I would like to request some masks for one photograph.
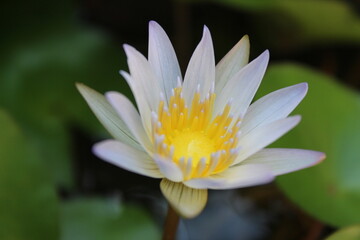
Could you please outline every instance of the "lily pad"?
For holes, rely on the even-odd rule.
[[[355,225],[353,226],[347,227],[339,230],[327,238],[325,239],[328,240],[359,240],[360,238],[360,225]]]
[[[304,0],[300,1],[292,0],[261,0],[257,1],[245,0],[210,0],[210,2],[214,2],[232,7],[244,11],[250,11],[256,15],[257,22],[261,27],[262,31],[258,33],[263,35],[267,42],[268,47],[270,43],[275,47],[280,50],[287,48],[302,46],[312,44],[345,43],[360,44],[360,17],[347,1],[309,0]],[[264,32],[265,25],[268,30]]]
[[[57,239],[59,231],[58,224],[58,212],[56,195],[50,180],[46,174],[46,171],[40,163],[39,156],[26,141],[20,130],[11,118],[4,112],[0,110],[0,124],[1,128],[0,141],[0,230],[0,239],[36,240],[43,239]]]
[[[360,150],[359,146],[360,140],[360,98],[358,93],[340,84],[330,77],[301,66],[292,64],[279,64],[269,68],[259,92],[259,96],[279,88],[307,81],[309,85],[309,92],[303,101],[293,113],[302,115],[302,121],[295,129],[275,143],[272,146],[311,149],[325,152],[327,156],[324,162],[314,167],[279,177],[278,183],[288,196],[305,210],[322,221],[335,226],[344,226],[360,222],[360,176],[359,172],[360,166]]]
[[[160,239],[160,234],[155,225],[145,212],[138,207],[129,205],[120,205],[117,201],[113,200],[99,199],[94,198],[92,199],[79,199],[70,201],[63,204],[62,209],[62,240],[97,240],[140,239]]]
[[[24,46],[13,51],[11,55],[7,56],[7,62],[0,67],[0,104],[10,112],[19,123],[28,137],[32,138],[35,147],[39,149],[42,159],[45,159],[44,165],[48,167],[56,185],[64,187],[71,187],[71,170],[70,166],[71,158],[69,151],[69,125],[77,125],[98,134],[103,134],[104,130],[88,108],[75,86],[75,82],[83,82],[101,91],[119,88],[123,92],[128,89],[125,83],[118,74],[118,70],[124,65],[124,61],[117,52],[121,52],[119,48],[113,47],[106,38],[97,32],[76,28],[72,28],[53,35],[45,35],[41,41],[27,42]]]

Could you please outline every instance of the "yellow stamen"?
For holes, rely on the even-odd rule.
[[[183,172],[186,179],[205,177],[222,171],[226,169],[230,166],[237,154],[236,148],[238,140],[237,134],[239,130],[239,125],[240,119],[234,122],[230,113],[231,105],[227,104],[222,113],[218,115],[212,120],[215,93],[210,92],[203,101],[198,90],[195,94],[191,102],[190,109],[186,106],[181,87],[177,87],[173,89],[167,108],[163,100],[159,102],[158,113],[154,113],[153,132],[156,153],[171,159],[175,163],[179,165]]]

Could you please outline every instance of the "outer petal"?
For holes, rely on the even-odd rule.
[[[225,106],[229,101],[229,100],[233,100],[231,111],[235,119],[238,117],[243,117],[255,94],[264,75],[269,59],[269,53],[270,52],[266,51],[260,55],[260,56],[244,67],[229,80],[219,95],[215,103],[215,115],[221,113]]]
[[[192,218],[198,215],[204,208],[206,204],[207,200],[208,194],[207,190],[201,189],[196,189],[190,188],[181,183],[172,182],[166,179],[163,179],[160,184],[161,191],[170,204],[182,217],[187,218]]]
[[[128,73],[124,71],[120,71],[120,74],[124,77],[131,89],[136,101],[144,127],[149,136],[150,136],[151,130],[151,111],[152,111],[149,103],[144,94],[141,94],[143,90],[141,86],[135,82],[132,78]]]
[[[190,103],[193,97],[196,90],[199,90],[202,98],[205,98],[209,92],[215,81],[215,66],[214,53],[212,41],[210,33],[207,27],[205,25],[202,39],[195,50],[192,56],[186,71],[183,87],[184,96],[188,104]]]
[[[261,126],[280,119],[287,117],[302,100],[306,94],[308,88],[307,83],[301,83],[296,85],[295,85],[278,90],[271,93],[265,96],[258,100],[250,106],[241,124],[241,130],[242,134],[245,134],[257,127]]]
[[[179,166],[174,163],[171,159],[167,159],[158,155],[154,155],[154,160],[158,166],[158,167],[164,176],[168,179],[174,182],[179,182],[183,180],[183,173]]]
[[[155,163],[147,153],[137,150],[133,148],[115,140],[105,140],[105,141],[95,144],[93,148],[93,152],[99,157],[117,166],[136,173],[150,177],[157,178],[163,178],[163,176]]]
[[[139,99],[139,95],[143,95],[145,100],[150,108],[152,110],[156,110],[158,106],[160,98],[160,91],[161,93],[160,84],[160,80],[156,77],[154,72],[146,58],[139,52],[134,48],[130,46],[125,44],[124,49],[126,53],[132,81],[130,84],[134,95],[137,100]]]
[[[235,74],[248,63],[249,59],[249,55],[250,47],[249,39],[247,35],[245,35],[222,59],[216,66],[216,74],[215,91],[218,96],[221,91],[226,84],[228,80],[230,80],[233,76]]]
[[[315,165],[322,161],[325,157],[325,153],[315,151],[298,149],[270,149],[261,150],[245,160],[239,165],[244,166],[248,164],[259,164],[264,165],[271,170],[274,175],[279,175],[302,169],[308,167]]]
[[[115,92],[106,92],[106,97],[110,103],[121,117],[129,128],[132,133],[141,144],[150,154],[153,152],[153,148],[149,138],[145,131],[145,130],[142,124],[141,119],[139,114],[131,102],[123,95],[119,93]]]
[[[177,86],[177,81],[178,77],[182,78],[181,72],[175,52],[173,47],[168,37],[165,32],[161,27],[161,26],[154,21],[149,21],[149,46],[148,57],[150,65],[151,65],[160,81],[160,87],[164,93],[167,100],[169,100],[171,95],[171,90]]]
[[[268,183],[274,179],[274,175],[265,167],[260,165],[249,165],[241,165],[230,168],[223,172],[206,178],[202,178],[192,179],[188,181],[184,182],[184,184],[190,187],[200,189],[230,189],[237,188],[246,187]]]
[[[149,63],[145,57],[139,52],[134,48],[128,45],[124,44],[124,49],[126,53],[128,62],[129,69],[132,77],[133,81],[141,87],[139,94],[144,94],[149,102],[150,106],[155,105],[152,110],[156,109],[158,103],[160,90],[160,83]],[[137,94],[136,92],[133,94]]]
[[[253,154],[262,149],[271,143],[279,138],[290,130],[294,127],[300,122],[301,118],[300,116],[294,116],[290,117],[276,121],[266,125],[258,127],[244,136],[240,136],[238,146],[241,148],[239,154],[235,160],[234,165],[244,160]]]
[[[83,84],[78,83],[76,86],[96,116],[102,124],[113,137],[118,140],[125,143],[130,145],[135,148],[139,150],[143,149],[128,128],[124,122],[119,116],[103,95],[92,89]]]

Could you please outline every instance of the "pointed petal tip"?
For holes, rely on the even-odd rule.
[[[269,50],[266,50],[262,53],[256,58],[251,62],[248,64],[256,64],[260,66],[264,66],[266,69],[266,67],[268,64],[270,56]]]
[[[303,83],[299,83],[293,86],[299,86],[300,88],[300,86],[305,89],[309,88],[308,87],[308,83],[306,82],[301,82]]]
[[[239,44],[240,44],[246,48],[249,53],[250,49],[250,40],[248,35],[247,34],[245,35],[240,39]]]
[[[85,99],[88,103],[89,93],[92,93],[96,91],[92,89],[86,85],[82,83],[76,82],[75,85],[77,89],[80,93]]]
[[[291,89],[298,92],[299,93],[301,93],[302,97],[303,98],[306,94],[308,90],[308,84],[307,82],[303,82],[301,83],[297,83],[299,84],[292,85],[286,88],[287,89]]]
[[[270,57],[270,53],[268,49],[267,49],[260,55],[264,55],[262,56],[266,59],[269,59]]]
[[[135,49],[130,45],[125,43],[124,45],[123,43],[123,48],[128,58],[129,53],[130,53]]]
[[[246,49],[248,55],[250,47],[250,42],[249,37],[247,34],[245,35],[238,41],[234,47],[234,49],[238,48],[236,49],[242,48]]]
[[[238,47],[246,45],[246,47],[249,51],[250,46],[250,42],[249,37],[246,33],[237,43],[235,46],[236,47]]]
[[[115,140],[111,140],[107,139],[107,140],[102,141],[94,144],[92,147],[92,151],[97,157],[102,158],[104,149],[107,145],[113,141]]]
[[[149,32],[150,34],[154,32],[155,31],[159,30],[163,30],[163,29],[160,24],[159,25],[156,21],[152,20],[150,21],[149,22],[148,26],[149,28]]]
[[[302,82],[304,83],[299,83],[298,85],[301,90],[302,91],[304,96],[307,94],[308,90],[308,83],[306,82]]]
[[[294,125],[296,125],[300,122],[302,118],[301,115],[296,115],[289,117],[289,118],[293,119],[294,123]]]
[[[325,160],[327,156],[326,155],[324,152],[313,151],[317,154],[317,159],[319,160],[315,161],[313,165],[316,165],[320,163]]]
[[[300,151],[303,151],[307,153],[307,160],[308,164],[305,165],[291,171],[290,172],[296,171],[299,170],[306,168],[312,167],[319,164],[325,160],[326,156],[327,155],[323,152],[311,150],[305,150],[301,149]]]
[[[119,74],[123,76],[125,79],[125,76],[129,75],[126,71],[122,70],[119,70]]]
[[[269,50],[266,50],[260,54],[254,61],[258,61],[262,63],[267,64],[269,60],[270,56],[270,54]]]
[[[75,82],[75,85],[79,92],[80,90],[81,92],[81,89],[85,87],[85,84],[79,82]]]
[[[288,173],[300,170],[318,165],[319,164],[326,159],[326,154],[322,152],[310,150],[302,150],[301,148],[301,151],[307,152],[307,159],[304,160],[304,162],[308,162],[307,163],[303,165],[286,172],[285,172],[281,174]],[[295,152],[294,154],[296,154]]]
[[[105,95],[106,98],[110,103],[112,99],[117,98],[120,94],[118,92],[112,91],[108,91],[110,92],[106,92]]]
[[[203,27],[203,33],[202,40],[208,39],[212,41],[211,36],[211,34],[209,29],[205,24]]]
[[[159,25],[156,21],[152,20],[150,20],[149,23],[149,28],[151,26],[155,26]]]
[[[205,25],[203,27],[203,34],[210,32],[209,31],[208,27]]]
[[[125,43],[122,45],[125,50],[129,47],[130,47],[130,45]]]
[[[103,140],[94,144],[92,147],[92,152],[98,156],[106,149],[108,149],[111,144],[118,142],[117,140],[111,139],[107,139]]]

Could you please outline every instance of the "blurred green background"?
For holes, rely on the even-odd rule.
[[[303,116],[302,124],[272,146],[312,149],[326,152],[328,158],[318,166],[280,177],[276,182],[265,186],[229,191],[210,192],[209,204],[201,215],[194,219],[181,221],[177,239],[324,239],[339,229],[344,228],[329,239],[359,239],[360,221],[360,2],[355,0],[256,0],[120,1],[83,0],[79,1],[27,1],[2,1],[0,11],[1,38],[0,81],[0,240],[72,240],[159,239],[167,205],[159,190],[158,181],[133,174],[106,163],[92,155],[91,147],[95,142],[109,137],[76,90],[74,82],[81,82],[101,92],[117,90],[132,98],[129,88],[117,72],[121,69],[127,70],[125,55],[121,46],[126,42],[143,52],[147,53],[147,25],[149,20],[155,20],[164,27],[173,43],[184,71],[193,50],[200,39],[203,25],[207,25],[212,33],[217,61],[246,33],[251,37],[251,60],[267,48],[271,54],[270,65],[259,91],[258,97],[279,88],[302,82],[309,82],[309,94],[295,111]]]

